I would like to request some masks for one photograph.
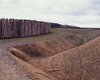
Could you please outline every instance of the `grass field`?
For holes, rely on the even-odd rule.
[[[78,45],[80,45],[84,43],[97,37],[100,35],[100,30],[90,29],[77,29],[63,28],[52,28],[51,33],[38,36],[30,37],[20,38],[6,39],[1,39],[0,42],[0,48],[14,46],[12,45],[16,45],[28,43],[32,43],[36,41],[40,41],[47,40],[57,39],[62,38],[60,39],[64,38],[69,39],[74,42]]]

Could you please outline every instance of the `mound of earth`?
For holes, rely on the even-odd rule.
[[[32,80],[30,75],[26,72],[23,70],[23,66],[19,65],[19,63],[14,59],[13,58],[12,56],[11,58],[11,53],[7,51],[9,50],[4,49],[0,49],[0,80]]]
[[[25,56],[26,55],[28,55],[32,57],[44,57],[51,56],[63,51],[76,47],[76,45],[75,44],[71,42],[66,39],[59,39],[55,40],[49,40],[36,42],[32,44],[27,44],[14,46],[12,50],[10,51],[13,53],[17,56],[20,56],[21,54]]]
[[[74,47],[72,43],[70,48],[69,48],[66,46],[65,48],[67,49],[62,48],[62,46],[60,46],[56,45],[55,44],[54,41],[49,44],[55,45],[55,46],[51,49],[50,45],[49,47],[51,51],[55,50],[55,53],[51,52],[51,56],[49,53],[49,50],[46,49],[46,45],[44,50],[44,43],[40,42],[42,46],[39,45],[38,48],[40,49],[36,50],[36,49],[35,45],[39,43],[34,44],[35,46],[33,47],[29,47],[30,45],[25,46],[18,46],[14,47],[11,51],[13,55],[12,56],[22,65],[23,65],[27,72],[28,71],[34,78],[35,76],[36,80],[99,80],[100,78],[100,37],[98,37],[98,38],[89,42],[85,44],[75,48],[75,44]],[[30,52],[31,52],[30,48],[33,50],[31,54]],[[70,46],[69,45],[67,42],[68,46]],[[28,48],[26,48],[27,46],[28,46]],[[36,56],[38,55],[39,57]],[[60,43],[59,41],[58,43]],[[54,48],[55,47],[57,48]],[[39,50],[41,51],[38,51]]]

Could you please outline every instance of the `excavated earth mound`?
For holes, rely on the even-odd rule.
[[[48,45],[49,42],[48,41],[41,43],[43,42],[38,43],[40,44],[39,46],[37,42],[36,44],[31,44],[24,46],[26,45],[20,46],[16,46],[13,48],[11,50],[13,58],[17,60],[20,64],[21,65],[23,65],[27,72],[29,72],[32,76],[36,78],[36,80],[99,80],[100,78],[100,37],[98,37],[98,38],[89,42],[85,44],[75,48],[75,45],[70,43],[69,45],[67,41],[66,40],[66,44],[64,42],[62,45],[61,41],[62,42],[60,39],[61,42],[58,41],[60,40],[54,42],[50,41],[51,42],[50,44],[52,45]],[[35,49],[40,48],[37,50]],[[58,45],[59,42],[59,47]],[[50,46],[53,45],[52,47]],[[66,47],[64,46],[66,45]]]
[[[44,41],[36,42],[32,44],[27,44],[14,46],[11,51],[15,53],[14,54],[17,56],[20,56],[21,53],[23,55],[26,56],[24,55],[28,56],[26,55],[33,57],[41,57],[39,58],[44,57],[51,56],[63,51],[76,47],[76,45],[75,44],[71,42],[66,39],[58,39],[56,40],[50,40]],[[19,52],[20,54],[18,54]]]

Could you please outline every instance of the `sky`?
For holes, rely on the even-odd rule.
[[[43,21],[50,22],[54,22],[66,25],[66,24],[78,26],[83,27],[91,27],[100,28],[100,0],[0,0],[0,18],[10,18],[25,19],[29,19]]]

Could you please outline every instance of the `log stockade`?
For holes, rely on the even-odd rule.
[[[51,28],[51,24],[47,22],[38,21],[34,20],[26,20],[22,19],[24,20],[20,19],[0,19],[0,39],[9,38],[14,38],[25,37],[29,37],[42,34],[46,34],[50,32]]]

